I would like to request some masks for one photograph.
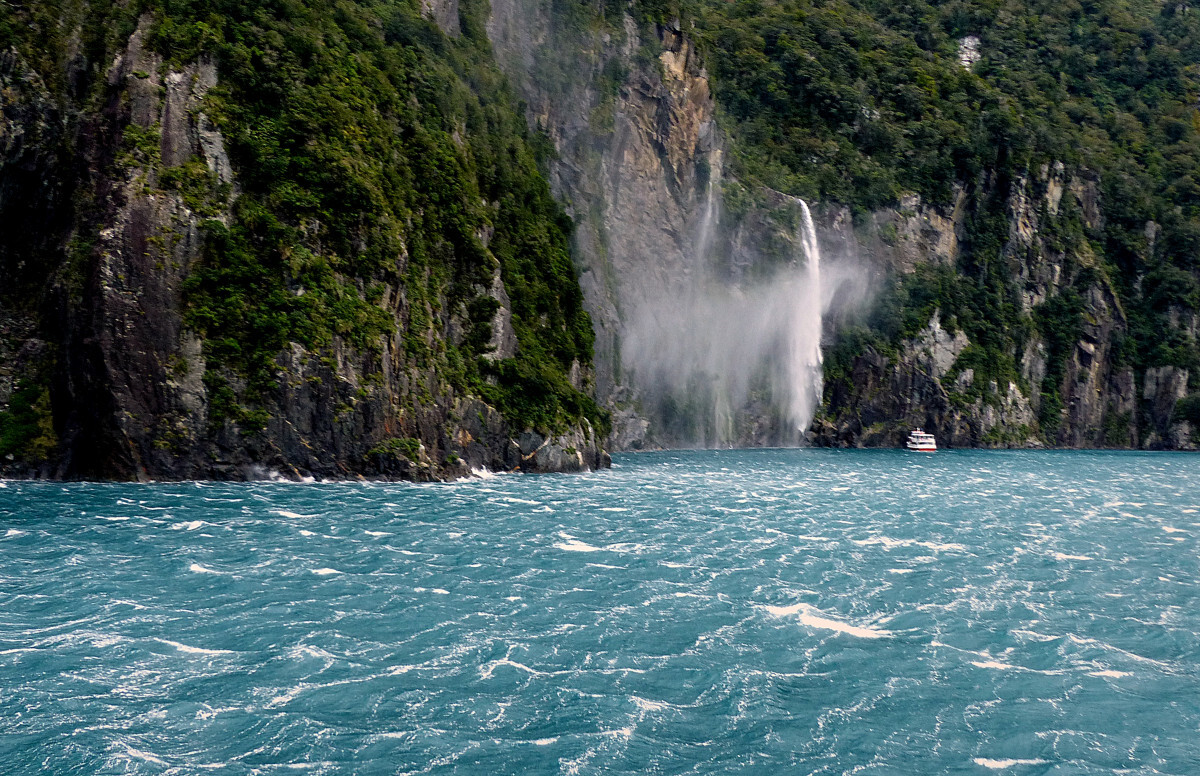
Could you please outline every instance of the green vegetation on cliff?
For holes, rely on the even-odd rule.
[[[529,132],[519,103],[495,65],[484,26],[488,10],[485,0],[463,0],[458,28],[446,34],[425,14],[419,0],[254,0],[135,0],[131,3],[46,0],[0,10],[0,48],[12,47],[36,70],[66,113],[96,111],[114,91],[102,74],[139,25],[148,25],[145,44],[163,57],[163,74],[200,62],[215,62],[219,80],[204,98],[203,109],[223,135],[234,173],[235,186],[221,185],[201,159],[162,166],[159,127],[124,126],[114,166],[154,171],[153,184],[178,195],[203,221],[201,254],[184,286],[185,324],[202,335],[211,421],[234,418],[246,429],[266,425],[264,411],[281,390],[279,359],[293,341],[320,355],[340,340],[384,365],[394,337],[412,384],[413,402],[429,404],[453,393],[479,396],[500,409],[514,426],[557,431],[586,417],[599,426],[606,420],[587,394],[571,384],[572,369],[589,374],[593,334],[569,251],[570,221],[552,198],[542,171],[548,143]],[[492,321],[499,307],[497,276],[508,296],[514,340],[504,354],[494,354]],[[97,64],[81,74],[75,56]]]
[[[484,27],[485,3],[463,2],[459,35],[448,37],[423,15],[417,2],[217,2],[164,1],[156,9],[155,46],[179,62],[210,54],[220,64],[221,84],[210,99],[218,125],[226,131],[242,194],[235,205],[233,228],[211,225],[205,262],[192,281],[192,318],[208,336],[216,355],[268,383],[273,360],[288,340],[319,349],[333,336],[348,337],[362,347],[376,345],[392,324],[377,304],[385,289],[399,289],[409,304],[402,345],[416,368],[434,368],[458,389],[485,395],[518,424],[551,427],[585,416],[598,421],[597,408],[565,379],[572,363],[590,364],[592,331],[568,252],[569,222],[551,198],[519,106],[493,62]],[[485,360],[496,303],[487,293],[498,270],[512,302],[517,349],[512,359]],[[450,331],[454,317],[466,317],[466,335],[456,339]],[[529,392],[539,396],[536,410],[521,399]]]
[[[896,204],[903,193],[916,192],[926,204],[949,207],[963,186],[968,213],[956,272],[924,271],[892,280],[868,326],[853,339],[885,351],[926,324],[935,308],[949,324],[966,331],[991,379],[1016,379],[1021,350],[1031,333],[1039,333],[1050,351],[1041,413],[1044,433],[1051,440],[1057,424],[1059,386],[1073,341],[1064,340],[1088,287],[1112,288],[1127,326],[1116,348],[1123,363],[1139,372],[1157,364],[1189,368],[1195,384],[1200,360],[1193,337],[1172,322],[1172,315],[1200,308],[1195,275],[1200,268],[1200,92],[1200,12],[1186,3],[1148,3],[1131,0],[917,0],[900,4],[872,0],[695,0],[680,7],[694,18],[708,58],[718,100],[733,141],[733,171],[741,178],[809,199],[848,205],[856,215]],[[1021,304],[1022,285],[1014,276],[1022,257],[1009,255],[1012,197],[1058,163],[1072,176],[1097,183],[1098,218],[1085,218],[1076,206],[1039,214],[1039,238],[1055,261],[1063,262],[1061,294],[1034,311]],[[829,367],[841,375],[847,367],[835,357]]]

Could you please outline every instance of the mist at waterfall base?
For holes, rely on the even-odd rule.
[[[643,405],[656,415],[663,441],[684,446],[709,447],[751,444],[790,446],[801,442],[821,402],[822,384],[821,345],[827,319],[848,309],[862,309],[870,298],[867,270],[850,256],[822,254],[810,208],[801,200],[794,200],[796,227],[787,238],[792,255],[773,272],[761,273],[751,281],[730,281],[727,265],[728,240],[722,240],[718,198],[712,196],[699,226],[693,271],[631,314],[622,339],[622,368],[638,388]]]

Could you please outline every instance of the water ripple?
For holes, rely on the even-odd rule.
[[[268,774],[523,773],[1139,773],[1200,773],[1200,551],[1200,475],[1189,457],[1151,454],[948,452],[922,459],[888,451],[705,451],[619,456],[614,470],[579,476],[498,476],[451,484],[102,484],[4,483],[0,517],[0,773]]]

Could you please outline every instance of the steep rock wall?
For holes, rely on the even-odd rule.
[[[758,355],[785,346],[786,332],[744,331],[755,343],[738,352],[737,329],[787,301],[766,290],[776,276],[793,285],[798,261],[803,264],[797,200],[757,186],[750,192],[725,170],[727,140],[719,129],[709,78],[694,42],[681,22],[656,23],[639,16],[636,7],[599,20],[588,12],[539,0],[493,1],[489,32],[499,61],[526,101],[529,125],[547,131],[558,154],[550,164],[554,192],[575,219],[575,251],[588,308],[596,325],[597,398],[613,412],[611,443],[615,449],[719,445],[755,446],[793,444],[801,437],[785,417],[778,381]],[[733,191],[739,207],[726,213],[727,191]]]
[[[651,309],[670,315],[661,302],[686,286],[689,278],[705,271],[703,251],[698,244],[710,182],[719,179],[722,152],[708,80],[693,45],[678,27],[639,24],[627,14],[599,29],[586,14],[582,18],[545,0],[495,0],[488,29],[497,58],[525,100],[530,124],[546,131],[558,150],[550,171],[553,190],[575,220],[575,249],[585,298],[596,329],[597,398],[614,410],[612,445],[618,449],[643,446],[650,425],[622,358],[622,336],[631,316]]]
[[[1118,347],[1129,326],[1117,295],[1088,243],[1065,247],[1056,240],[1053,220],[1069,208],[1093,231],[1102,228],[1098,181],[1086,171],[1072,173],[1055,163],[1011,184],[1006,205],[1008,236],[1001,254],[1013,279],[1023,313],[1035,317],[1040,307],[1071,288],[1080,289],[1080,325],[1060,352],[1052,353],[1043,331],[1032,328],[1016,363],[1020,379],[978,385],[972,368],[955,363],[972,342],[959,330],[950,351],[938,344],[945,335],[939,310],[926,327],[892,354],[870,349],[854,358],[850,372],[828,385],[824,410],[810,436],[816,444],[840,446],[899,446],[913,426],[923,426],[950,446],[1016,446],[1196,448],[1189,424],[1175,416],[1175,404],[1187,394],[1188,371],[1173,367],[1152,367],[1138,380],[1132,367],[1122,362]],[[853,225],[846,212],[827,213],[823,235],[831,248],[864,257],[881,277],[911,273],[921,263],[955,267],[969,211],[965,189],[960,187],[952,210],[925,207],[914,197],[896,209],[873,213],[865,222]],[[993,183],[983,179],[975,188],[984,190]],[[930,356],[940,348],[943,359]]]
[[[982,347],[959,329],[951,336],[937,311],[925,327],[886,352],[869,348],[855,356],[847,374],[827,376],[825,404],[807,438],[825,445],[899,445],[913,425],[923,425],[955,446],[1193,447],[1191,425],[1177,417],[1175,405],[1188,394],[1186,369],[1159,366],[1138,374],[1119,351],[1129,323],[1104,268],[1088,243],[1065,244],[1060,225],[1071,218],[1090,234],[1102,233],[1101,182],[1093,172],[1054,162],[1010,181],[985,170],[977,180],[957,182],[947,203],[934,206],[909,193],[894,206],[863,214],[835,206],[817,207],[822,254],[868,272],[877,288],[930,264],[965,273],[981,260],[970,233],[991,199],[1001,199],[1006,232],[997,258],[1017,295],[1020,315],[1032,321],[1070,289],[1080,300],[1078,331],[1055,332],[1051,342],[1036,324],[1029,327],[1006,378],[993,380],[978,375],[970,363]],[[712,271],[734,288],[777,265],[797,250],[788,220],[789,198],[754,185],[743,186],[722,168],[726,147],[704,64],[682,26],[638,23],[630,13],[602,21],[566,16],[551,3],[534,0],[493,1],[489,32],[500,61],[528,103],[529,122],[548,131],[560,155],[551,170],[555,191],[577,220],[576,246],[589,307],[597,324],[599,397],[615,410],[613,443],[616,449],[690,441],[663,431],[670,418],[650,404],[622,355],[622,335],[635,315],[674,315],[661,290],[682,287],[681,278]],[[734,445],[777,444],[786,439],[771,403],[758,400],[743,407]],[[863,309],[850,303],[827,320],[825,348],[835,347],[839,327],[853,325]],[[746,191],[738,213],[720,213],[721,190]],[[706,237],[702,224],[713,214],[710,182],[715,180],[721,229]],[[1177,328],[1195,328],[1194,320],[1181,311]],[[1145,225],[1152,252],[1155,224]]]
[[[64,80],[85,85],[55,98],[15,50],[0,55],[0,86],[5,94],[0,132],[0,218],[29,225],[28,231],[9,231],[0,242],[0,261],[7,280],[0,302],[0,409],[9,453],[0,466],[3,475],[75,478],[210,478],[382,476],[429,480],[466,476],[471,470],[580,471],[609,465],[597,433],[587,422],[549,434],[512,427],[502,414],[478,398],[450,387],[438,372],[412,363],[403,342],[412,304],[401,287],[384,287],[379,304],[394,323],[378,347],[362,348],[337,335],[326,349],[308,350],[295,342],[275,359],[275,382],[254,413],[229,410],[229,395],[240,395],[246,386],[238,372],[206,363],[204,338],[186,325],[187,287],[203,249],[205,222],[227,223],[240,188],[221,133],[206,112],[206,94],[218,85],[217,66],[206,58],[182,67],[165,63],[146,43],[151,20],[144,16],[110,63],[71,58]],[[508,293],[496,270],[490,287],[478,290],[498,300],[491,330],[494,358],[510,357],[516,348]],[[448,342],[465,337],[468,326],[463,308],[434,299],[429,307]],[[586,376],[577,365],[575,378],[582,386]],[[88,86],[88,72],[101,74]]]

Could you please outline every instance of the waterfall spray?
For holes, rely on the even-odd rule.
[[[623,330],[622,357],[639,385],[644,406],[649,407],[666,443],[721,447],[732,444],[800,444],[822,400],[822,334],[828,306],[837,298],[833,291],[845,292],[849,280],[860,275],[842,254],[823,265],[813,217],[807,203],[794,198],[778,203],[793,213],[793,232],[786,238],[792,252],[788,266],[776,266],[774,272],[757,277],[748,272],[735,278],[721,272],[746,267],[730,259],[773,258],[747,250],[745,224],[735,225],[733,235],[721,233],[720,181],[715,174],[704,199],[696,203],[695,237],[687,266],[672,274],[648,275],[654,291],[632,312]]]
[[[821,399],[822,389],[822,356],[821,352],[822,318],[822,297],[820,273],[820,250],[812,216],[806,201],[796,199],[802,215],[797,242],[803,251],[804,271],[799,274],[790,317],[790,356],[785,367],[790,394],[789,407],[789,420],[802,433],[806,430]]]

